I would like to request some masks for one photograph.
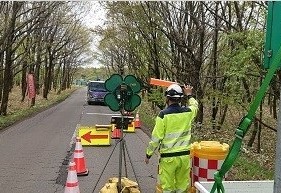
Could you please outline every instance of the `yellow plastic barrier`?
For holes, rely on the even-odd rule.
[[[192,173],[191,177],[192,181],[192,187],[196,181],[214,181],[214,173],[221,168],[221,166],[224,161],[224,160],[228,153],[229,149],[229,145],[225,143],[221,143],[217,141],[203,141],[199,142],[196,142],[191,145],[191,149],[192,167],[191,169]]]
[[[111,145],[111,131],[112,125],[95,125],[95,127],[90,127],[82,126],[78,127],[78,136],[81,137],[81,142],[82,146],[100,146]]]
[[[128,129],[126,130],[124,130],[124,132],[133,133],[135,132],[135,124],[133,123],[135,123],[133,120],[132,122],[128,124]]]
[[[125,128],[124,128],[123,132],[132,133],[136,132],[135,131],[135,128],[134,117],[130,116],[124,116],[124,122],[127,127]],[[112,128],[112,132],[116,126],[118,128],[120,129],[121,127],[121,116],[112,116],[111,120]]]
[[[221,143],[217,141],[202,141],[200,142],[194,142],[191,146],[191,155],[206,159],[217,160],[221,160],[225,159],[225,158],[228,153],[229,149],[229,145],[225,143]]]

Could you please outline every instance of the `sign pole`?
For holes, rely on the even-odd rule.
[[[127,89],[127,85],[123,84],[121,84],[120,91],[120,103],[121,121],[120,136],[119,143],[120,148],[119,155],[119,169],[118,186],[118,193],[121,193],[122,189],[121,177],[122,175],[122,158],[124,152],[124,156],[125,156],[125,152],[126,151],[122,152],[123,150],[124,145],[123,132],[125,126],[124,117],[124,112],[125,100],[126,100],[125,96]],[[124,161],[125,163],[125,160]]]

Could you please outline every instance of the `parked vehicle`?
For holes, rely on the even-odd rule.
[[[106,89],[105,88],[105,81],[89,81],[87,87],[88,85],[87,98],[87,102],[89,105],[94,104],[104,104],[104,98],[107,93],[108,93]]]

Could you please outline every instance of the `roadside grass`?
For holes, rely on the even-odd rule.
[[[11,92],[9,96],[9,100],[7,114],[6,116],[0,116],[0,130],[9,126],[28,117],[45,109],[66,99],[71,93],[77,89],[77,87],[73,87],[64,91],[63,91],[58,95],[55,91],[51,91],[48,96],[48,100],[44,99],[41,95],[37,95],[35,105],[32,107],[30,107],[30,102],[27,96],[23,102],[21,102],[21,92],[20,87],[14,87]]]
[[[142,116],[142,122],[143,122],[148,126],[151,128],[153,128],[155,121],[155,119],[157,115],[156,111],[152,110],[152,108],[148,102],[143,102],[141,106],[140,107],[140,113],[139,111],[141,118]]]
[[[229,176],[230,180],[238,180],[242,181],[249,180],[272,180],[274,177],[274,171],[264,167],[265,166],[261,166],[257,161],[253,160],[249,157],[246,155],[242,154],[242,155],[238,157],[236,161],[230,171],[230,175]]]
[[[274,177],[274,156],[275,146],[273,145],[274,139],[270,136],[263,135],[265,141],[263,146],[262,153],[256,153],[255,149],[246,147],[245,143],[246,143],[249,137],[248,135],[243,141],[240,154],[235,161],[234,164],[229,171],[228,174],[227,180],[238,180],[242,181],[249,180],[272,180]],[[232,116],[230,121],[219,131],[213,131],[211,128],[211,124],[208,125],[208,123],[204,124],[202,128],[196,128],[194,125],[193,131],[192,142],[198,141],[211,140],[218,141],[221,143],[227,143],[231,148],[234,138],[234,132],[238,123],[233,120],[234,117]],[[143,124],[145,132],[150,136],[155,122],[155,118],[160,110],[153,110],[151,104],[144,99],[141,104],[139,108],[139,113],[141,121]]]

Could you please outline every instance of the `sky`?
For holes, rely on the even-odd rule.
[[[106,13],[104,9],[100,6],[98,1],[87,1],[89,2],[89,6],[91,6],[91,10],[90,11],[86,17],[85,19],[85,23],[88,27],[93,28],[98,27],[96,26],[101,26],[105,23],[106,19]],[[99,39],[97,38],[99,37],[94,37],[93,36],[94,40],[92,44],[92,49],[95,51],[97,51],[97,47]],[[93,63],[88,67],[99,67],[101,66],[98,61],[93,61]]]
[[[89,2],[89,6],[91,6],[91,10],[88,15],[86,19],[86,24],[91,27],[96,27],[94,26],[102,25],[106,20],[105,21],[106,15],[105,10],[101,7],[98,1],[87,1]]]

